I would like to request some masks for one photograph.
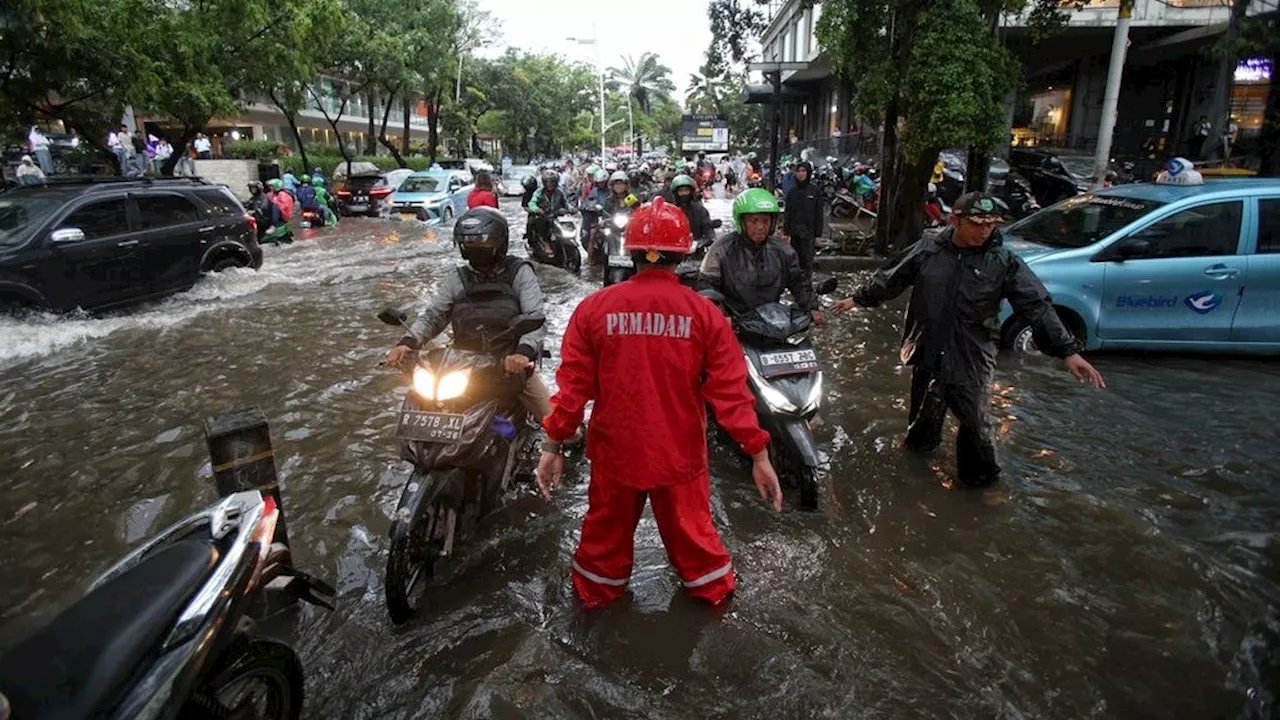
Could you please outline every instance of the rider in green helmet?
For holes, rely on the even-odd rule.
[[[336,226],[338,223],[338,218],[332,207],[333,202],[326,188],[324,178],[319,176],[316,176],[311,179],[311,183],[314,188],[318,210],[324,222],[328,226]]]
[[[679,174],[672,179],[669,188],[664,193],[668,201],[677,206],[686,216],[696,243],[700,246],[713,240],[715,231],[709,213],[701,201],[696,182],[690,175]]]
[[[698,289],[712,288],[724,295],[726,304],[733,311],[742,312],[779,300],[785,290],[789,290],[797,306],[812,313],[815,325],[825,324],[825,316],[818,309],[809,279],[801,267],[797,253],[790,246],[773,236],[781,211],[777,199],[767,190],[756,188],[739,193],[733,204],[734,229],[713,244],[703,261],[699,274]]]

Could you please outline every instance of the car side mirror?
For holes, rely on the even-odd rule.
[[[1121,260],[1145,257],[1150,254],[1151,244],[1148,240],[1141,237],[1133,236],[1120,241],[1113,248],[1113,255],[1115,259]]]
[[[83,242],[86,238],[85,234],[80,228],[63,228],[53,231],[50,239],[55,244],[67,244]]]
[[[833,276],[829,276],[814,285],[814,290],[815,294],[824,295],[832,293],[837,289],[838,283],[837,279]]]
[[[717,219],[712,221],[711,226],[714,229],[718,229],[722,227],[724,221]]]
[[[389,307],[384,309],[377,314],[377,318],[385,324],[395,326],[403,325],[407,321],[408,315],[404,311],[394,308]]]

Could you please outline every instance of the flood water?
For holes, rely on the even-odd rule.
[[[828,367],[822,442],[831,457],[830,494],[821,512],[770,512],[756,496],[746,467],[724,447],[712,445],[713,509],[740,576],[739,594],[722,614],[683,597],[650,517],[640,524],[631,599],[597,614],[580,611],[569,585],[569,563],[585,507],[587,467],[579,464],[550,504],[524,484],[464,542],[428,592],[432,609],[402,628],[389,624],[381,587],[391,512],[408,473],[392,436],[404,382],[376,364],[399,335],[373,317],[383,305],[419,303],[458,260],[450,244],[411,224],[350,221],[284,248],[267,248],[263,270],[207,278],[182,296],[103,317],[2,319],[0,335],[0,646],[7,646],[83,593],[88,583],[132,546],[215,497],[200,423],[209,414],[258,405],[269,416],[298,565],[332,581],[341,592],[336,613],[301,609],[289,634],[307,667],[307,718],[632,718],[1275,718],[1280,684],[1280,432],[1280,363],[1246,359],[1102,356],[1094,359],[1109,384],[1101,393],[1078,386],[1048,358],[1003,359],[993,395],[1005,475],[998,492],[951,488],[954,453],[948,446],[930,464],[902,456],[895,447],[904,433],[908,374],[897,362],[898,310],[862,312],[814,334]],[[596,284],[541,266],[553,352],[572,308]]]

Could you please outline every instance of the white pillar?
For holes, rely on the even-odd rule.
[[[1109,167],[1112,141],[1116,120],[1118,101],[1128,45],[1128,34],[1133,8],[1134,0],[1121,0],[1114,35],[1104,99],[1094,166],[1093,189],[1103,186]]]

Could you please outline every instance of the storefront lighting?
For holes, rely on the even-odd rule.
[[[1235,69],[1233,78],[1235,83],[1257,83],[1270,82],[1272,75],[1272,69],[1270,61],[1266,58],[1257,57],[1243,60],[1238,63]]]

